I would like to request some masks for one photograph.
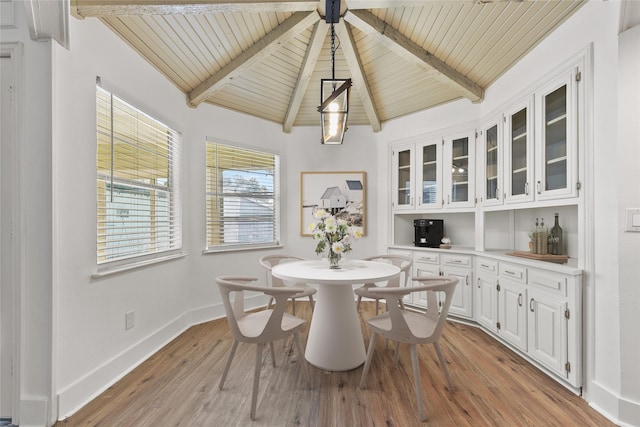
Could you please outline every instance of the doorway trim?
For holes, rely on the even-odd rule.
[[[12,330],[10,339],[12,343],[12,378],[11,415],[13,424],[19,425],[20,403],[21,390],[20,385],[22,342],[21,326],[22,300],[25,276],[24,265],[25,254],[24,235],[24,223],[22,219],[25,212],[22,194],[22,163],[23,157],[21,141],[23,137],[22,118],[22,113],[24,94],[23,66],[24,60],[23,43],[17,42],[0,42],[0,56],[5,59],[10,58],[13,69],[13,100],[12,107],[9,111],[10,141],[11,162],[12,166],[10,173],[11,185],[10,193],[4,202],[10,206],[9,212],[12,224],[12,237],[11,247],[13,259],[11,264],[10,281],[12,288]]]

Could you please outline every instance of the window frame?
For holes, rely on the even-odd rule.
[[[181,159],[182,135],[171,126],[131,103],[119,95],[101,86],[98,78],[96,86],[96,257],[98,276],[183,256],[183,227],[182,214]],[[130,241],[116,247],[111,255],[105,255],[109,242],[108,221],[121,210],[128,210],[113,204],[115,200],[107,195],[116,193],[112,189],[120,188],[124,195],[122,203],[129,203],[132,208],[144,215],[143,221],[125,221],[124,212],[120,224],[121,229],[133,228],[123,236]],[[130,177],[123,177],[124,173],[117,168],[128,161]],[[151,156],[161,162],[150,168],[148,161]],[[120,117],[114,114],[114,103],[122,108]],[[152,155],[144,152],[150,145],[158,150]],[[119,126],[122,117],[130,118],[131,123]],[[119,135],[118,131],[124,134],[128,129],[141,132]],[[118,255],[116,251],[128,249],[129,253]],[[156,126],[145,132],[142,127],[150,125]],[[100,111],[100,107],[109,108],[108,112]],[[149,196],[148,203],[143,200],[148,192]],[[130,153],[125,154],[121,147],[125,147]],[[108,150],[105,157],[104,146]],[[167,202],[162,203],[163,196]]]
[[[227,141],[219,138],[215,138],[207,137],[205,141],[205,244],[203,253],[207,254],[225,252],[255,250],[269,248],[277,248],[281,247],[281,210],[280,206],[281,198],[281,188],[280,183],[281,165],[282,161],[279,152],[259,147]],[[215,244],[210,243],[212,239],[210,234],[211,220],[209,210],[209,203],[215,203],[210,200],[211,196],[225,197],[224,191],[210,191],[208,182],[209,178],[209,145],[217,145],[247,153],[255,153],[261,156],[273,156],[273,207],[271,217],[273,217],[273,239],[268,242],[254,242],[246,243],[236,242]],[[218,185],[223,183],[221,178]],[[218,231],[218,235],[223,234],[222,232]]]

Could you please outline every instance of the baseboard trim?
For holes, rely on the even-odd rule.
[[[67,387],[59,391],[57,398],[57,419],[61,420],[72,415],[155,353],[190,327],[194,325],[221,318],[226,317],[223,305],[218,303],[213,305],[198,308],[186,312],[121,353]],[[266,303],[264,296],[259,295],[245,299],[245,308],[258,308]]]
[[[595,382],[591,382],[589,386],[588,398],[588,402],[591,407],[617,425],[622,426],[635,427],[640,419],[640,402],[634,402],[619,395]]]
[[[123,377],[169,342],[187,329],[190,325],[187,320],[189,316],[181,315],[161,328],[92,371],[69,386],[59,391],[57,398],[58,404],[57,418],[61,420],[73,414],[116,382]]]

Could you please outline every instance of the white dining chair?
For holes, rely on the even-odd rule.
[[[401,274],[390,279],[383,284],[367,283],[360,287],[355,289],[354,292],[357,296],[357,306],[359,310],[362,298],[375,299],[375,312],[377,316],[379,312],[379,300],[384,299],[369,291],[371,290],[369,289],[381,286],[392,287],[407,286],[409,278],[411,277],[411,270],[413,263],[410,257],[399,255],[389,255],[385,254],[362,258],[364,260],[390,263],[400,268]],[[400,301],[401,307],[404,307],[401,299]]]
[[[276,366],[273,342],[293,335],[298,355],[298,361],[306,377],[309,386],[309,374],[299,333],[307,321],[285,313],[285,307],[288,299],[302,290],[294,287],[274,288],[252,285],[258,278],[241,276],[219,276],[216,280],[223,302],[228,322],[233,338],[233,343],[218,388],[222,390],[239,342],[256,344],[256,355],[250,415],[251,419],[255,420],[263,348],[265,344],[269,343],[273,367]],[[244,291],[249,291],[266,294],[275,300],[274,308],[255,312],[246,312],[244,308]]]
[[[268,286],[275,287],[282,287],[287,286],[282,279],[275,277],[271,274],[272,267],[280,263],[305,260],[302,258],[289,255],[281,254],[279,255],[273,255],[263,256],[259,261],[260,265],[266,270],[266,281]],[[304,283],[295,283],[292,285],[303,290],[291,297],[292,305],[292,314],[296,315],[296,299],[303,298],[308,298],[313,311],[314,303],[313,295],[318,291],[316,289]],[[269,309],[274,299],[270,297],[267,304],[266,308]]]
[[[446,319],[458,279],[454,277],[445,276],[433,277],[416,276],[411,279],[415,282],[421,282],[421,285],[403,288],[378,288],[369,290],[381,298],[386,298],[388,311],[365,321],[371,331],[371,336],[366,359],[360,382],[360,389],[365,387],[367,375],[376,346],[376,337],[380,335],[397,343],[394,358],[394,365],[398,363],[398,344],[407,343],[410,347],[418,409],[421,422],[425,421],[426,417],[423,406],[417,345],[422,344],[433,343],[449,387],[449,392],[453,392],[453,385],[439,342],[441,336],[446,323]],[[427,292],[427,309],[423,312],[419,312],[401,308],[399,303],[405,295],[415,292]]]

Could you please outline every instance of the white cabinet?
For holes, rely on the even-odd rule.
[[[479,150],[477,162],[478,166],[478,181],[477,192],[478,198],[482,206],[490,206],[502,204],[504,191],[503,182],[503,132],[502,121],[497,118],[486,123],[479,130]]]
[[[391,146],[392,172],[392,208],[394,212],[401,213],[408,211],[427,212],[440,209],[473,208],[475,204],[475,129],[444,137],[429,138],[419,141],[398,144]]]
[[[458,208],[473,207],[475,203],[475,130],[469,131],[447,137],[444,141],[444,155],[445,161],[443,173],[443,191],[445,198],[445,208]]]
[[[449,314],[460,317],[473,318],[473,296],[472,279],[473,275],[472,258],[470,255],[457,254],[442,254],[425,250],[414,251],[413,256],[414,276],[450,276],[457,277],[459,280],[454,293],[451,305],[449,310]],[[417,294],[413,296],[412,304],[421,307],[427,307],[426,295]]]
[[[504,201],[508,203],[532,201],[534,195],[532,184],[534,179],[533,122],[533,95],[506,110],[503,117],[505,148],[505,188]]]
[[[531,359],[575,387],[579,387],[581,383],[580,365],[581,361],[581,300],[582,274],[566,274],[541,268],[536,268],[513,262],[499,261],[478,256],[475,262],[477,277],[475,289],[475,320],[489,332],[494,334]]]

